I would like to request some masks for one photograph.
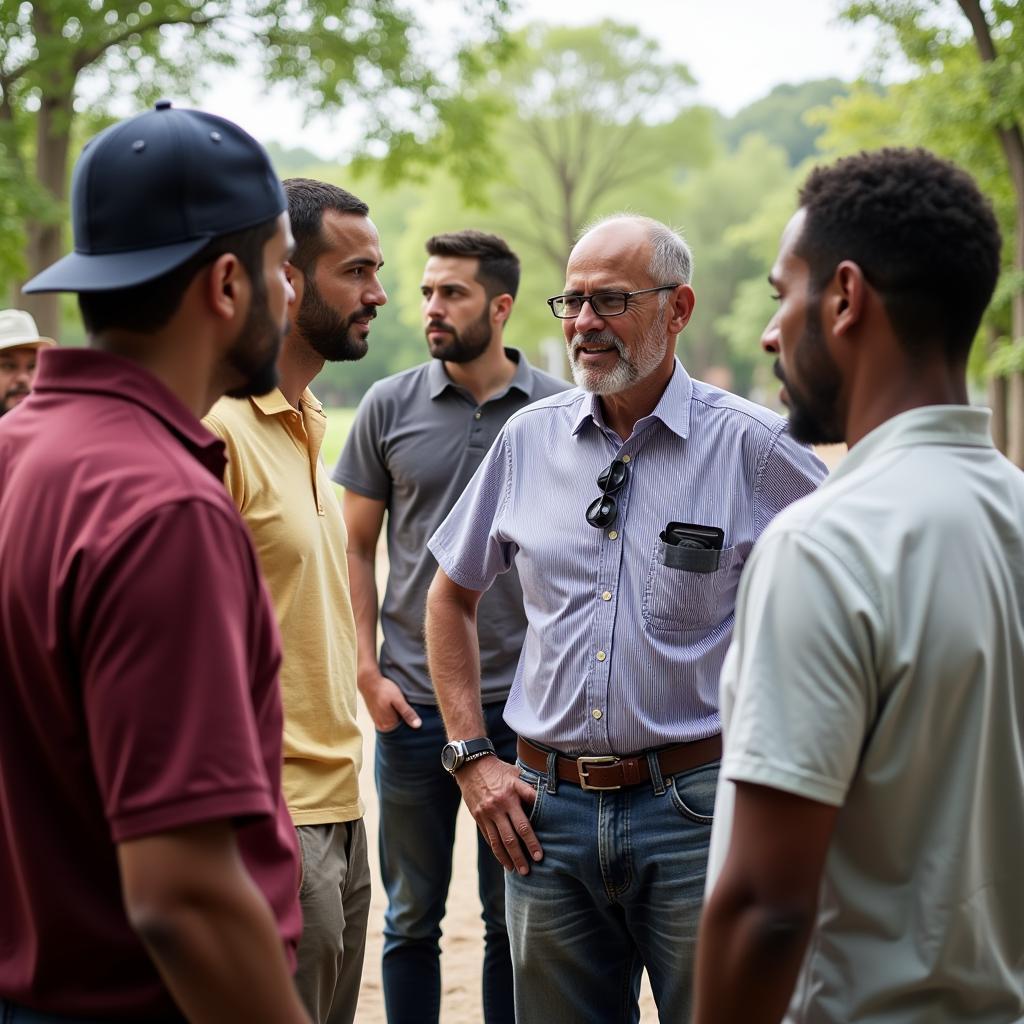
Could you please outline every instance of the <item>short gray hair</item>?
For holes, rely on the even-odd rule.
[[[646,227],[652,250],[648,271],[652,281],[666,284],[674,282],[689,284],[692,278],[693,262],[692,252],[680,231],[652,218],[627,212],[620,212],[599,218],[585,226],[578,239],[605,224],[618,220],[631,220]]]

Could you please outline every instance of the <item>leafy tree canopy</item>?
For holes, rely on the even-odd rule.
[[[849,86],[835,78],[795,84],[781,84],[772,89],[768,95],[743,108],[733,117],[723,122],[720,128],[721,135],[729,149],[735,149],[743,137],[751,132],[757,132],[786,151],[790,164],[795,166],[816,152],[816,142],[822,130],[820,124],[809,122],[804,115],[809,109],[828,104],[835,98],[846,94]]]
[[[302,97],[310,113],[346,106],[363,112],[367,145],[386,159],[389,170],[414,162],[436,163],[467,146],[479,161],[487,150],[489,106],[471,103],[465,91],[480,60],[469,53],[490,45],[500,51],[500,27],[510,0],[465,0],[464,13],[449,38],[461,74],[454,75],[428,57],[438,46],[399,0],[117,0],[0,0],[0,165],[14,185],[0,205],[0,249],[9,253],[28,252],[23,270],[32,273],[61,255],[69,158],[75,120],[84,120],[90,131],[107,116],[124,113],[123,98],[130,95],[133,109],[144,108],[161,95],[191,97],[202,86],[207,69],[238,64],[242,57],[257,61],[265,84],[284,83]],[[25,300],[37,306],[42,329],[57,329],[55,300],[45,296]],[[452,167],[471,186],[476,164],[455,158]],[[23,235],[6,211],[21,211],[28,229]]]

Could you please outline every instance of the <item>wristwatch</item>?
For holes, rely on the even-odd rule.
[[[441,757],[441,763],[445,770],[454,775],[465,763],[496,753],[493,743],[489,738],[484,737],[467,740],[456,740],[446,743],[442,750]]]

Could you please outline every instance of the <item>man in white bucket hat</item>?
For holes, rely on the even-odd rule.
[[[0,310],[0,416],[10,411],[30,393],[35,374],[39,348],[55,346],[54,340],[40,335],[32,315],[20,310]]]

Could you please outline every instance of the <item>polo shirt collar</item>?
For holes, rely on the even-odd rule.
[[[514,387],[528,398],[532,396],[534,381],[532,368],[525,357],[519,350],[505,346],[504,353],[517,364],[515,372],[505,392],[491,397],[490,401],[500,398]],[[448,375],[444,368],[443,360],[432,359],[427,369],[428,386],[431,399],[438,399],[449,387],[455,390],[461,390]]]
[[[993,448],[990,429],[991,410],[961,405],[930,405],[909,410],[891,418],[878,426],[853,446],[838,466],[823,482],[822,487],[857,470],[868,461],[896,448],[925,445],[952,445],[963,447]]]
[[[219,479],[223,478],[226,461],[223,442],[208,431],[176,395],[158,378],[135,361],[100,349],[84,348],[48,348],[40,351],[39,366],[33,386],[34,391],[88,394],[97,394],[135,404],[161,422],[199,462]]]
[[[257,409],[266,416],[280,415],[284,413],[297,411],[287,400],[279,388],[274,388],[271,392],[261,396],[251,396],[250,400]],[[309,388],[305,388],[299,401],[301,405],[314,412],[322,414],[322,405]]]
[[[657,419],[684,441],[688,436],[690,416],[690,406],[693,389],[692,381],[677,356],[673,365],[673,372],[666,387],[653,411],[636,422],[634,432],[649,425],[652,420]],[[571,433],[576,436],[588,421],[602,430],[607,429],[602,414],[599,396],[591,394],[589,399],[581,402],[572,426]]]

